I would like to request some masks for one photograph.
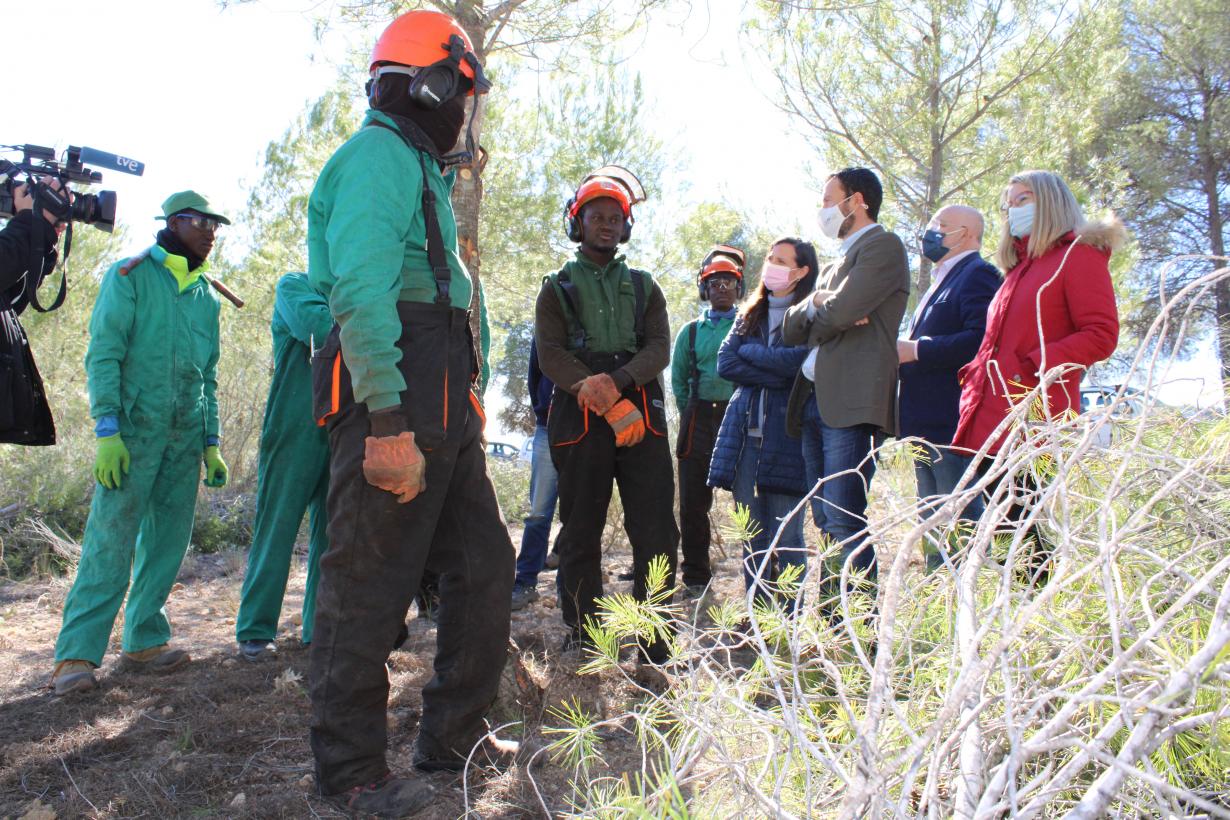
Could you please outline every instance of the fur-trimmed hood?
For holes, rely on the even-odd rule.
[[[1104,218],[1087,222],[1076,231],[1077,241],[1111,253],[1117,252],[1126,244],[1128,236],[1127,228],[1121,220],[1114,214],[1110,214]]]

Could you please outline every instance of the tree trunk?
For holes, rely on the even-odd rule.
[[[471,128],[476,145],[474,161],[457,169],[457,175],[451,198],[456,219],[459,253],[474,282],[471,304],[470,324],[477,345],[480,338],[480,322],[481,258],[479,244],[479,218],[483,193],[481,174],[483,164],[481,154],[477,149],[480,138],[484,112],[483,105],[484,101],[480,100],[477,109],[473,109],[471,97],[462,134],[463,142],[467,128]],[[474,45],[479,62],[485,65],[487,55],[482,50],[487,34],[479,13],[479,4],[472,2],[458,2],[455,17]],[[479,349],[481,369],[483,352]],[[471,110],[475,110],[471,124]]]
[[[1215,299],[1217,344],[1220,362],[1221,379],[1224,385],[1230,378],[1230,280],[1224,278],[1215,284]],[[1214,263],[1214,267],[1223,267],[1228,264],[1224,257],[1226,253],[1222,234],[1223,226],[1216,195],[1210,197],[1210,214],[1209,223],[1213,256],[1222,257]]]

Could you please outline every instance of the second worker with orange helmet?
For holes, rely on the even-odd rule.
[[[319,422],[328,426],[330,447],[329,548],[322,559],[309,678],[313,712],[311,739],[319,791],[353,812],[401,817],[430,804],[434,791],[423,778],[392,775],[387,764],[388,659],[425,568],[441,575],[435,675],[425,686],[413,764],[423,771],[460,770],[473,749],[477,763],[512,761],[518,744],[489,739],[483,717],[496,698],[508,640],[514,552],[486,467],[482,441],[483,413],[474,392],[478,364],[468,319],[473,283],[457,252],[457,230],[450,199],[453,177],[448,167],[464,158],[452,153],[463,126],[466,100],[489,89],[465,31],[452,18],[436,12],[416,11],[399,16],[382,34],[370,57],[369,109],[362,129],[335,152],[318,177],[308,208],[309,279],[327,299],[336,324],[326,339],[313,339],[314,401]]]
[[[565,209],[568,238],[580,244],[575,256],[559,272],[547,276],[537,299],[535,338],[542,372],[555,383],[547,425],[552,459],[558,471],[561,519],[559,580],[563,619],[571,630],[566,646],[587,641],[586,622],[597,615],[597,599],[603,595],[601,542],[613,485],[617,483],[624,510],[624,523],[633,552],[634,596],[643,602],[648,596],[649,565],[659,555],[667,561],[666,591],[674,588],[679,535],[673,513],[674,483],[660,375],[670,359],[670,330],[664,294],[649,274],[629,268],[617,247],[629,240],[633,224],[632,207],[644,194],[634,176],[614,165],[595,172],[583,182]],[[640,642],[641,660],[656,664],[670,659],[670,643],[659,636]]]

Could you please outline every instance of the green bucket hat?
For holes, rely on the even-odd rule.
[[[162,203],[163,215],[154,218],[167,220],[173,215],[186,211],[192,211],[215,218],[222,224],[227,225],[231,224],[229,219],[215,210],[210,204],[206,196],[191,190],[187,190],[172,194]]]

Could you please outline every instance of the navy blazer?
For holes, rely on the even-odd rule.
[[[899,420],[901,437],[917,436],[937,445],[951,444],[958,423],[961,386],[957,378],[958,370],[975,357],[984,336],[988,306],[1002,280],[997,269],[975,252],[960,260],[929,299],[910,331],[909,338],[918,340],[918,360],[899,367]]]

